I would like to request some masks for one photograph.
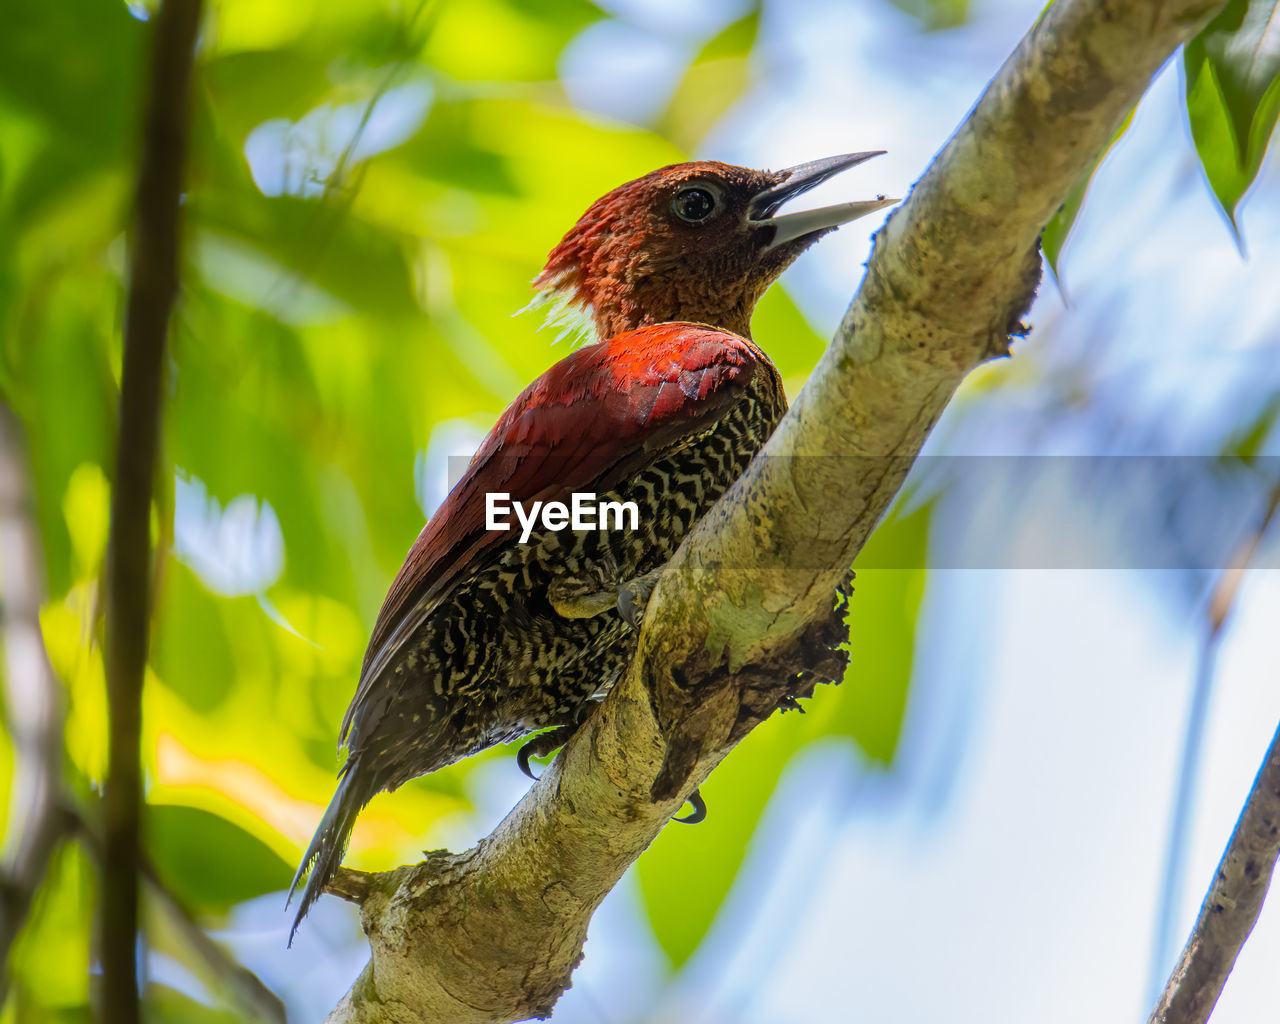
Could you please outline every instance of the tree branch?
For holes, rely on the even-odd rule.
[[[1228,976],[1259,915],[1280,850],[1280,733],[1278,729],[1248,796],[1186,946],[1149,1019],[1149,1024],[1203,1024],[1212,1013]],[[1274,485],[1259,525],[1242,541],[1214,588],[1207,607],[1208,632],[1188,730],[1191,737],[1202,724],[1196,720],[1196,706],[1206,701],[1224,628],[1234,606],[1243,577],[1280,508],[1280,486]],[[1162,955],[1181,879],[1179,848],[1185,843],[1194,757],[1184,756],[1183,776],[1179,786],[1178,812],[1171,835],[1169,859],[1156,950]]]
[[[1233,965],[1258,918],[1280,851],[1280,728],[1271,743],[1222,858],[1189,939],[1156,1008],[1149,1019],[1149,1024],[1202,1024],[1209,1019]]]
[[[151,510],[167,330],[178,285],[180,203],[186,139],[188,98],[201,0],[163,0],[154,19],[153,47],[143,129],[125,325],[118,445],[112,491],[107,567],[105,655],[109,716],[108,770],[102,803],[104,845],[99,928],[102,974],[99,1010],[103,1019],[122,1024],[139,1020],[137,980],[138,882],[142,796],[140,753],[142,688],[149,642]]]
[[[831,608],[857,552],[896,494],[927,435],[968,370],[1006,351],[1039,282],[1038,236],[1046,222],[1110,140],[1161,64],[1214,14],[1221,0],[1056,0],[1010,58],[979,103],[879,235],[864,281],[833,342],[763,453],[683,544],[649,602],[636,657],[627,673],[540,780],[492,834],[464,854],[433,853],[421,864],[334,885],[362,899],[362,918],[373,960],[328,1019],[333,1024],[381,1021],[506,1022],[549,1013],[579,960],[591,914],[616,881],[733,745],[790,694],[809,692],[816,681],[839,677],[843,612]]]

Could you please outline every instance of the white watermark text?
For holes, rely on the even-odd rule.
[[[510,517],[513,513],[521,528],[520,543],[526,543],[541,519],[542,529],[558,532],[566,528],[574,530],[637,530],[639,523],[639,510],[636,502],[597,501],[595,492],[573,492],[570,503],[534,501],[528,504],[511,500],[509,492],[487,492],[486,497],[486,530],[503,532],[513,526]]]

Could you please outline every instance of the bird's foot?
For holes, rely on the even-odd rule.
[[[529,762],[531,757],[544,757],[550,754],[565,743],[577,728],[577,723],[557,726],[538,734],[521,746],[517,753],[517,764],[521,771],[532,780],[538,778],[531,769]]]
[[[634,629],[638,629],[649,597],[656,585],[665,567],[665,564],[625,583],[618,589],[616,603],[620,616]]]
[[[610,588],[602,589],[599,581],[593,579],[573,576],[564,576],[556,579],[547,587],[547,599],[558,615],[568,619],[590,618],[609,610],[615,605],[616,593]]]
[[[707,815],[707,806],[698,789],[695,788],[687,798],[687,802],[692,808],[691,813],[683,817],[672,817],[673,821],[686,824],[696,824],[704,821]]]
[[[521,746],[517,753],[517,763],[523,773],[536,781],[537,777],[531,771],[529,763],[531,757],[545,757],[564,745],[585,721],[591,711],[598,707],[602,698],[589,698],[579,703],[573,712],[572,721],[555,726],[540,733]]]

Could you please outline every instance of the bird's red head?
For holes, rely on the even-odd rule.
[[[763,292],[804,249],[838,225],[897,202],[882,198],[778,216],[776,212],[784,202],[878,152],[833,157],[779,171],[760,171],[709,160],[666,166],[614,189],[594,203],[551,253],[534,287],[587,315],[601,340],[649,324],[680,320],[709,324],[749,337],[751,312]]]

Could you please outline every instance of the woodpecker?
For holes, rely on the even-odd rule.
[[[533,284],[563,312],[581,314],[599,340],[566,356],[524,390],[497,420],[460,480],[414,542],[376,620],[357,688],[339,731],[347,753],[335,794],[301,863],[290,893],[307,877],[293,931],[337,870],[356,817],[372,796],[496,744],[548,728],[557,745],[620,677],[635,649],[637,616],[665,563],[694,524],[742,472],[787,410],[780,374],[750,334],[750,315],[763,292],[800,253],[835,227],[897,202],[883,198],[779,215],[781,204],[879,152],[864,152],[822,159],[772,173],[706,160],[666,166],[618,187],[593,203],[555,248]],[[598,501],[635,502],[639,510],[637,530],[534,530],[522,542],[517,529],[487,529],[490,493],[521,502],[570,502],[574,493],[595,493]]]

